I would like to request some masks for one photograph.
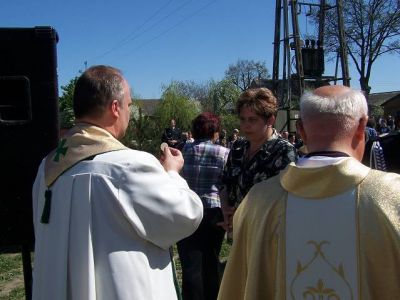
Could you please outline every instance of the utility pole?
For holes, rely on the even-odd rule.
[[[291,113],[293,100],[298,100],[306,88],[314,88],[342,80],[343,85],[350,86],[350,81],[347,58],[347,48],[345,38],[343,22],[342,0],[330,1],[336,3],[333,5],[328,5],[326,0],[320,0],[317,4],[313,2],[301,2],[297,0],[276,0],[275,19],[274,49],[272,82],[275,94],[281,99],[280,107],[287,111],[287,121],[286,125],[289,132],[294,131],[291,125]],[[326,11],[336,8],[336,16],[338,23],[338,32],[337,32],[339,44],[336,65],[340,61],[342,76],[338,79],[336,67],[335,75],[328,76],[324,75],[325,68],[324,57],[324,32],[326,15]],[[315,7],[319,10],[318,17],[318,36],[313,40],[302,40],[298,17],[301,13],[301,7]],[[295,68],[290,67],[292,63],[291,56],[291,51],[294,51],[294,62]],[[279,60],[281,54],[284,61]],[[291,20],[291,28],[289,25],[289,20]],[[282,70],[282,75],[280,78],[280,70]],[[296,72],[291,72],[293,68]]]
[[[345,41],[345,36],[343,18],[343,9],[342,0],[338,0],[336,6],[337,10],[338,24],[339,46],[339,51],[341,59],[342,76],[343,80],[343,85],[348,86],[350,86],[350,81],[348,65],[347,60],[347,47]]]

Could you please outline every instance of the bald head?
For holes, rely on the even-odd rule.
[[[339,96],[351,91],[352,91],[349,87],[340,85],[334,85],[332,86],[325,86],[315,89],[313,93],[321,97],[328,97],[326,98],[332,97]]]
[[[360,125],[366,123],[368,111],[366,100],[362,92],[354,90],[345,86],[336,85],[334,86],[325,86],[318,88],[312,92],[306,92],[301,98],[300,105],[300,109],[302,133],[307,141],[307,146],[310,151],[316,151],[333,150],[342,151],[348,148],[355,148],[356,144],[353,138],[360,129]],[[345,152],[351,155],[349,151]]]
[[[304,121],[310,118],[320,118],[324,115],[328,114],[338,118],[346,117],[354,119],[359,119],[363,116],[367,116],[368,112],[367,103],[365,97],[361,91],[354,90],[345,86],[336,85],[334,86],[325,86],[318,88],[312,92],[307,92],[301,97],[300,106],[300,111],[301,117]]]

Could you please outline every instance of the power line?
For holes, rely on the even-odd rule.
[[[129,38],[142,28],[146,24],[150,21],[160,12],[168,6],[173,0],[169,0],[167,3],[162,6],[154,13],[148,18],[135,30],[129,34],[128,34],[126,38],[120,41],[120,44],[125,42],[125,41],[129,40]]]
[[[177,12],[185,6],[189,4],[192,0],[189,0],[185,2],[179,6],[174,10],[143,31],[141,32],[137,32],[141,29],[160,12],[166,8],[173,0],[171,0],[161,7],[147,19],[135,30],[129,34],[123,39],[110,49],[105,52],[92,60],[97,60],[105,56],[119,48],[123,46],[136,39],[145,33],[149,31],[159,24],[161,23]]]
[[[218,1],[216,0],[212,0],[194,12],[183,19],[179,22],[175,24],[166,30],[157,35],[153,38],[141,44],[135,48],[124,55],[122,55],[115,59],[114,61],[121,58],[126,56],[138,50],[143,47],[162,36],[167,33],[173,29],[177,27],[189,19],[193,17],[208,7]]]

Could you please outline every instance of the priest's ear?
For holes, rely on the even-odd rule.
[[[110,105],[110,109],[112,114],[115,118],[118,118],[120,113],[120,105],[118,100],[113,100]]]
[[[307,138],[303,125],[302,121],[299,117],[299,119],[297,119],[296,124],[296,130],[300,135],[301,139],[302,139],[304,144],[307,144]]]
[[[368,120],[368,116],[364,116],[359,120],[358,125],[356,131],[356,133],[355,133],[358,139],[362,141],[365,141],[365,130]]]
[[[363,116],[363,117],[359,119],[356,130],[355,131],[352,140],[352,145],[351,145],[354,151],[354,157],[360,161],[362,160],[364,154],[365,148],[365,130],[368,119],[368,116]]]

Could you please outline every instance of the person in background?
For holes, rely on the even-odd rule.
[[[182,269],[182,291],[184,300],[209,300],[216,299],[218,292],[220,280],[219,267],[219,255],[225,232],[218,224],[223,221],[220,200],[221,175],[230,149],[214,143],[218,140],[218,135],[220,128],[220,118],[211,112],[204,112],[196,117],[192,123],[192,131],[195,141],[185,145],[182,151],[185,162],[182,171],[182,176],[187,180],[189,187],[199,195],[203,203],[204,209],[204,217],[198,229],[190,236],[177,243]]]
[[[291,133],[288,135],[288,139],[289,143],[290,143],[295,146],[296,144],[296,138],[295,134]]]
[[[376,127],[376,128],[379,133],[382,126],[384,121],[385,121],[387,120],[383,117],[385,116],[380,116],[378,119],[378,123]]]
[[[176,128],[176,123],[175,119],[171,119],[170,123],[170,127],[166,128],[165,129],[161,139],[162,141],[167,143],[169,147],[176,148],[177,148],[180,143],[181,143],[182,132],[177,126]]]
[[[273,127],[275,122],[278,109],[278,105],[277,100],[271,91],[265,88],[256,88],[247,90],[241,94],[237,103],[236,109],[240,119],[240,128],[241,132],[246,138],[235,143],[235,147],[230,151],[227,163],[224,170],[223,177],[224,186],[222,207],[224,214],[224,228],[229,232],[232,228],[232,217],[236,208],[253,185],[276,175],[290,163],[297,160],[297,152],[293,145],[279,136],[277,132]]]
[[[381,125],[379,131],[380,134],[385,134],[390,132],[390,128],[387,126],[387,122],[386,119],[383,119],[381,123]]]
[[[186,143],[187,143],[189,135],[188,132],[182,132],[181,136],[180,143],[175,146],[175,148],[181,151]]]
[[[186,143],[190,143],[194,142],[194,139],[191,131],[188,131],[188,140],[187,138]]]
[[[227,131],[224,129],[222,129],[219,135],[219,139],[215,142],[218,144],[225,147],[228,147],[227,138]]]
[[[289,132],[286,130],[285,130],[281,132],[281,136],[283,139],[288,140],[289,136]]]
[[[236,141],[239,140],[239,130],[237,129],[233,129],[232,134],[229,138],[228,144],[227,145],[229,149],[232,149]]]
[[[298,122],[298,129],[310,153],[296,163],[292,163],[279,175],[253,186],[234,216],[234,241],[224,274],[218,300],[240,299],[247,300],[270,299],[400,299],[400,221],[400,175],[370,169],[359,162],[364,154],[365,140],[364,132],[368,117],[367,103],[363,93],[344,86],[324,86],[301,96],[300,111],[301,118]]]
[[[389,114],[387,118],[387,125],[389,129],[389,131],[393,131],[395,128],[395,122],[393,116]]]
[[[373,118],[369,118],[367,122],[365,133],[366,142],[368,142],[370,140],[375,140],[378,136],[378,134],[375,128],[375,121]]]
[[[41,162],[33,188],[33,218],[35,238],[35,255],[33,273],[33,300],[63,300],[96,299],[119,300],[142,299],[177,299],[169,248],[178,241],[194,232],[200,223],[203,215],[203,207],[200,199],[188,186],[186,182],[178,173],[183,165],[183,158],[179,150],[166,147],[160,161],[150,154],[129,149],[118,141],[125,133],[130,119],[131,91],[120,70],[107,66],[94,66],[87,69],[78,79],[74,90],[73,105],[76,120],[75,125],[63,136],[58,147]]]

